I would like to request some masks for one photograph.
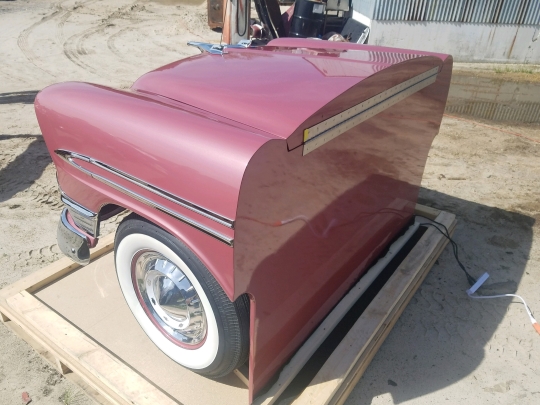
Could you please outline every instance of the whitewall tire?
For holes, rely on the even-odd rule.
[[[247,359],[249,340],[249,300],[244,295],[234,302],[230,301],[215,279],[195,255],[176,238],[143,218],[132,214],[120,224],[115,239],[115,264],[120,286],[127,303],[137,321],[154,344],[174,361],[196,372],[213,377],[222,377],[238,367]]]

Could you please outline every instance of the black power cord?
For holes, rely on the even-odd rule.
[[[473,277],[469,273],[459,258],[458,250],[458,246],[456,242],[450,236],[448,228],[443,224],[425,216],[421,215],[415,215],[415,217],[423,218],[429,220],[429,223],[423,223],[420,225],[431,226],[441,233],[445,237],[448,239],[452,246],[454,256],[460,268],[462,269],[466,276],[468,283],[472,286],[478,281]],[[443,229],[439,228],[440,225]]]

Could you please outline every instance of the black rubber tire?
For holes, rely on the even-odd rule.
[[[202,287],[212,307],[218,330],[219,341],[217,354],[214,361],[208,367],[197,369],[190,369],[195,372],[213,378],[223,377],[242,365],[247,360],[249,353],[249,311],[250,305],[249,298],[245,294],[239,297],[235,302],[231,302],[219,284],[209,271],[192,251],[184,244],[175,237],[149,221],[135,214],[131,214],[123,220],[119,226],[115,236],[115,265],[117,248],[125,237],[132,234],[142,234],[155,239],[169,248],[183,260],[195,276]]]

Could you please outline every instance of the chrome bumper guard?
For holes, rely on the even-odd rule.
[[[64,208],[62,212],[57,231],[57,241],[62,252],[74,261],[82,265],[88,264],[90,260],[90,251],[86,235],[85,235],[70,224],[67,217],[68,209]]]
[[[89,234],[90,236],[97,237],[99,236],[99,227],[98,214],[91,211],[86,208],[73,200],[61,191],[61,200],[66,206],[69,211],[71,217],[76,225],[81,229]]]

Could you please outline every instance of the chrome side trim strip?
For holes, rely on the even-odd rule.
[[[304,130],[304,142],[303,155],[307,154],[354,127],[401,101],[413,94],[428,86],[436,81],[439,68],[437,67],[425,72],[389,89],[330,118]]]
[[[202,207],[174,195],[168,192],[143,181],[113,167],[91,158],[89,162],[107,171],[133,183],[155,194],[192,211],[197,213],[222,225],[232,229],[234,226],[234,221]]]
[[[152,200],[142,196],[104,177],[90,171],[76,163],[73,159],[79,159],[96,165],[96,161],[86,156],[73,152],[62,150],[56,150],[55,153],[71,165],[91,177],[149,206],[167,214],[225,243],[230,246],[233,246],[233,239],[178,213],[163,206]],[[127,178],[133,183],[139,185],[137,182]],[[176,202],[167,197],[163,195],[164,198]],[[201,213],[193,208],[192,211]],[[208,218],[214,219],[207,215],[203,215]],[[151,191],[148,187],[142,187]],[[102,167],[98,163],[97,167]],[[232,223],[229,227],[232,228]],[[185,208],[189,208],[187,205]],[[160,195],[162,194],[154,193]],[[183,206],[183,204],[178,204]],[[111,171],[106,169],[104,170]]]
[[[79,159],[94,165],[136,185],[141,187],[172,202],[197,213],[222,225],[232,229],[234,228],[234,221],[221,215],[176,196],[164,190],[154,186],[142,180],[128,174],[120,170],[90,157],[73,152],[64,150],[57,150],[56,153],[65,159],[67,155],[75,159]]]

